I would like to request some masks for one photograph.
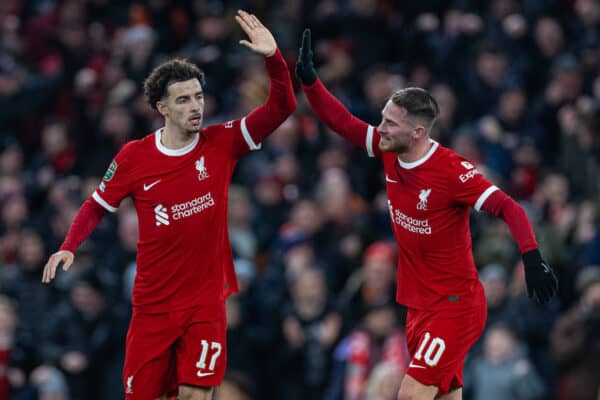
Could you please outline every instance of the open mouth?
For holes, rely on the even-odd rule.
[[[202,120],[202,116],[198,115],[190,118],[189,121],[194,125],[200,125],[200,124]]]

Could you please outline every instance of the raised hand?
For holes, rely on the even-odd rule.
[[[237,22],[247,35],[250,41],[242,40],[239,43],[247,47],[253,51],[264,56],[270,56],[274,54],[277,48],[276,42],[270,31],[260,22],[257,17],[242,10],[238,10],[238,15],[234,16]]]
[[[558,281],[552,269],[542,258],[538,249],[535,249],[523,254],[522,258],[524,263],[526,283],[529,297],[537,302],[541,304],[546,304],[551,298],[555,296],[558,288]]]
[[[297,76],[304,85],[310,85],[316,81],[317,75],[313,62],[313,54],[311,46],[311,33],[310,29],[305,29],[303,33],[301,46],[299,50],[299,54],[295,70]]]
[[[48,261],[44,267],[43,272],[42,283],[50,283],[55,277],[58,266],[62,263],[64,272],[68,270],[73,262],[74,258],[74,254],[67,250],[61,250],[51,255]]]

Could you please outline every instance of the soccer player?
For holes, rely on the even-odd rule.
[[[143,85],[149,102],[164,118],[165,126],[144,138],[125,144],[111,163],[98,188],[79,210],[59,251],[52,255],[45,266],[42,281],[48,283],[53,280],[59,265],[68,270],[73,261],[76,248],[91,233],[106,211],[115,212],[122,199],[131,195],[139,218],[139,237],[137,257],[137,271],[133,292],[133,313],[127,337],[123,382],[127,400],[144,400],[160,398],[177,393],[181,400],[208,400],[223,378],[226,366],[226,334],[225,297],[237,288],[227,228],[227,195],[232,173],[238,159],[250,151],[259,149],[264,138],[275,130],[295,109],[296,103],[287,66],[270,31],[252,14],[240,10],[235,19],[250,39],[239,42],[263,57],[271,82],[267,101],[244,118],[202,128],[204,103],[203,90],[203,73],[194,65],[182,59],[170,60],[154,69]]]
[[[313,64],[309,30],[305,30],[296,67],[296,73],[314,112],[331,129],[366,150],[371,157],[378,157],[383,161],[390,214],[393,230],[399,249],[396,301],[408,307],[406,330],[411,361],[398,394],[398,400],[461,399],[463,364],[466,354],[482,333],[486,319],[485,298],[472,257],[469,227],[469,209],[484,210],[506,221],[519,247],[524,263],[529,296],[543,304],[556,294],[558,283],[552,269],[543,261],[530,224],[522,208],[512,199],[484,178],[470,162],[431,139],[429,134],[439,112],[435,99],[424,89],[411,87],[395,91],[383,107],[381,124],[374,127],[355,117],[327,90],[318,78]]]

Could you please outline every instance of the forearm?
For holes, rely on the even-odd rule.
[[[367,135],[369,131],[369,125],[365,122],[356,117],[337,99],[331,94],[323,84],[319,78],[311,85],[307,86],[303,85],[302,88],[313,110],[320,120],[332,130],[365,150],[367,147]]]
[[[94,200],[92,198],[88,198],[83,204],[76,215],[60,248],[60,250],[67,250],[73,253],[84,240],[87,239],[105,214],[106,210]]]
[[[294,111],[296,107],[296,100],[294,93],[290,76],[287,65],[280,51],[278,49],[273,56],[265,57],[265,64],[270,80],[270,85],[269,94],[266,102],[251,112],[246,118],[246,123],[255,143],[259,143],[282,124]]]
[[[502,191],[496,190],[485,202],[482,207],[483,209],[491,214],[503,219],[507,224],[519,248],[521,254],[538,248],[533,229],[525,212],[522,207]]]

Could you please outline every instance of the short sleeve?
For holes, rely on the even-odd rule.
[[[460,204],[472,207],[479,212],[484,203],[490,195],[499,189],[486,179],[471,162],[456,155],[452,158],[449,170],[450,189],[453,195],[453,200]]]
[[[106,171],[100,184],[96,190],[92,195],[93,199],[109,212],[115,212],[122,200],[130,194],[130,178],[127,165],[127,156],[129,152],[129,146],[125,145],[119,152],[111,162]]]

